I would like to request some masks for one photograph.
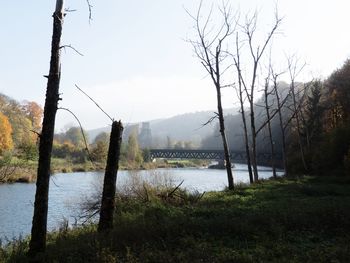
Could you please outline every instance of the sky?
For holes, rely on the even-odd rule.
[[[195,38],[193,27],[193,21],[186,12],[195,13],[199,5],[200,0],[107,0],[101,1],[91,0],[93,20],[89,22],[89,13],[85,0],[66,0],[65,7],[76,11],[67,13],[63,26],[62,45],[71,45],[85,56],[80,56],[70,49],[62,50],[62,74],[60,91],[62,99],[59,106],[71,109],[80,120],[85,129],[104,127],[111,124],[109,119],[84,95],[75,88],[75,83],[92,97],[112,117],[127,123],[170,117],[182,113],[216,109],[215,90],[210,79],[194,54],[191,46],[186,40]],[[344,63],[350,55],[350,33],[348,35],[350,2],[346,0],[235,0],[228,0],[233,10],[239,10],[241,16],[258,10],[258,30],[264,34],[272,25],[275,6],[283,20],[279,33],[273,40],[273,61],[280,67],[286,63],[286,55],[296,55],[307,65],[303,72],[303,81],[315,78],[325,78]],[[44,106],[47,79],[42,76],[47,75],[49,67],[50,46],[52,31],[52,15],[55,5],[55,0],[12,0],[3,2],[0,9],[0,92],[20,101],[35,101]],[[60,110],[57,115],[56,130],[61,131],[77,123],[69,113]],[[234,90],[228,88],[223,91],[223,104],[225,108],[237,107]],[[221,3],[221,0],[204,0],[204,15],[210,7]],[[215,25],[219,19],[214,15],[211,22]]]

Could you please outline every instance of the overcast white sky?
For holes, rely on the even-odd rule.
[[[66,0],[66,7],[78,10],[67,15],[64,24],[62,44],[70,44],[83,53],[83,58],[70,50],[62,53],[61,106],[71,109],[80,119],[85,129],[103,127],[111,123],[91,102],[73,86],[77,84],[96,100],[110,115],[125,122],[133,122],[167,117],[186,112],[215,109],[215,91],[197,59],[193,56],[192,47],[183,39],[192,38],[193,22],[185,12],[184,7],[194,13],[199,4],[199,0],[134,0],[122,1],[118,0],[90,1],[93,5],[93,21],[89,25],[87,8],[85,0]],[[55,0],[12,0],[2,2],[0,12],[0,92],[19,100],[32,100],[44,104],[46,81],[42,76],[48,73],[52,22],[51,15],[55,5]],[[280,15],[284,17],[281,29],[284,32],[273,41],[278,54],[274,60],[283,65],[285,58],[282,54],[296,54],[309,65],[304,71],[309,78],[326,77],[350,56],[350,35],[348,31],[350,23],[350,2],[346,0],[279,0],[277,4]],[[275,0],[231,0],[232,8],[240,8],[242,14],[257,9],[262,30],[273,22],[273,12],[276,4]],[[60,130],[66,124],[75,122],[69,114],[59,111],[57,119],[57,129]],[[233,91],[224,91],[224,107],[232,107],[234,102]],[[206,6],[222,1],[204,1]]]

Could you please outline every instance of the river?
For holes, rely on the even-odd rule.
[[[74,224],[75,217],[79,214],[79,204],[97,192],[101,187],[101,182],[103,178],[103,173],[99,172],[83,172],[79,173],[59,173],[51,177],[49,197],[48,226],[48,230],[56,229],[65,219]],[[16,183],[0,185],[0,237],[3,242],[22,236],[30,234],[31,225],[35,192],[35,184]],[[142,178],[148,178],[149,174],[155,172],[159,174],[166,175],[165,177],[172,180],[174,185],[176,185],[183,181],[181,187],[189,190],[202,192],[206,191],[221,190],[225,188],[227,184],[227,179],[225,170],[190,168],[180,168],[176,169],[160,169],[148,171],[137,171]],[[246,165],[237,164],[233,170],[235,179],[235,183],[249,183]],[[121,189],[126,185],[131,173],[136,172],[120,171],[118,173],[117,185]],[[259,174],[260,178],[268,178],[272,176],[271,169],[266,167],[259,167]]]

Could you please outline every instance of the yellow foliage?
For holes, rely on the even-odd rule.
[[[8,119],[4,114],[0,112],[0,153],[1,155],[4,151],[13,149],[12,131],[12,127]]]

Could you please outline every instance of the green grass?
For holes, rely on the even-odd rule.
[[[275,181],[266,181],[250,186],[238,186],[235,191],[227,191],[206,193],[201,200],[188,193],[182,192],[172,198],[157,195],[147,200],[135,198],[119,198],[115,219],[115,228],[110,234],[98,235],[95,224],[73,229],[64,228],[49,235],[47,252],[41,256],[45,262],[349,262],[350,256],[350,178],[344,177],[306,177],[299,179],[282,179]],[[27,262],[25,255],[27,248],[27,241],[15,241],[0,251],[0,262]]]

